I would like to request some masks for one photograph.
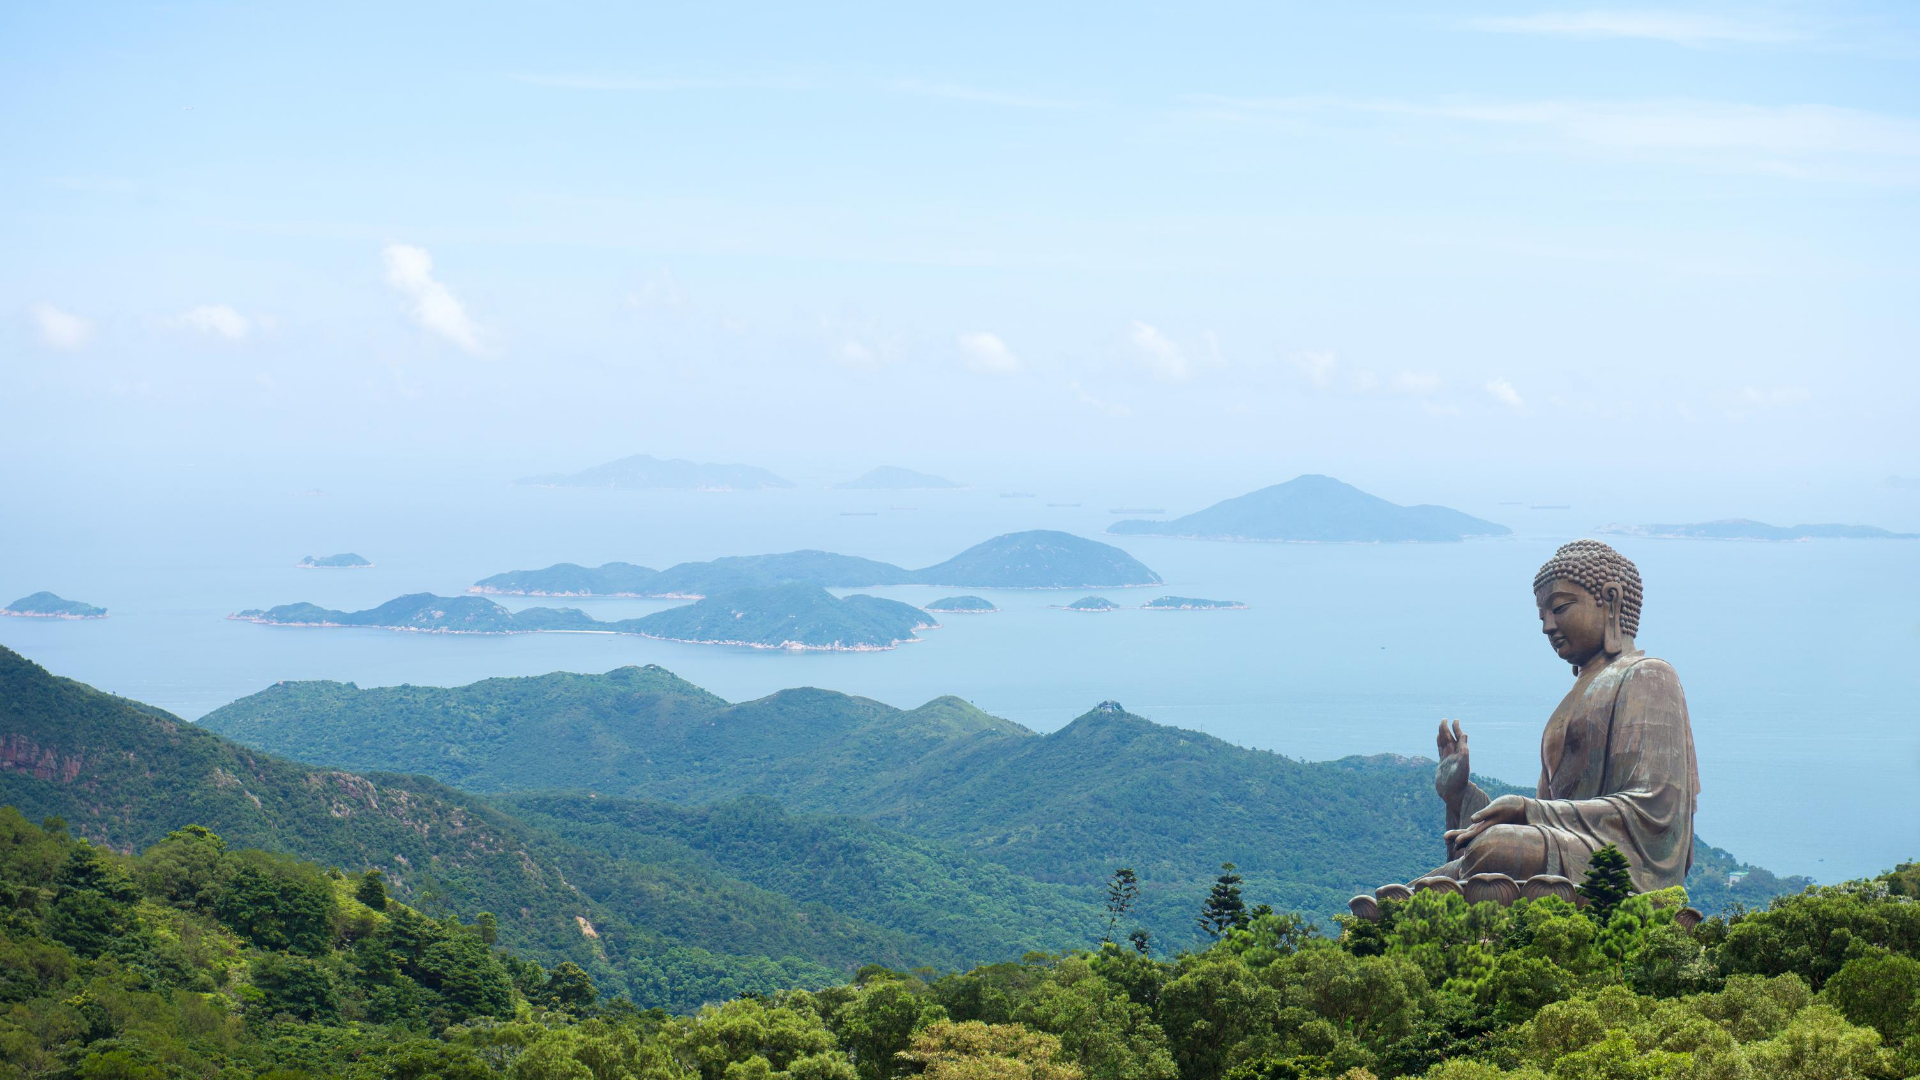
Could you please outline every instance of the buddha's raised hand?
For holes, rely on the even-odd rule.
[[[1435,785],[1437,795],[1449,806],[1458,806],[1465,796],[1469,784],[1470,766],[1468,739],[1458,720],[1449,721],[1444,719],[1440,722],[1437,740],[1439,763],[1436,770]]]

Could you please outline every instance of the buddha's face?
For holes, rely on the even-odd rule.
[[[1559,658],[1577,667],[1584,666],[1604,649],[1609,611],[1606,603],[1579,584],[1562,579],[1554,579],[1542,585],[1535,594],[1543,632]]]

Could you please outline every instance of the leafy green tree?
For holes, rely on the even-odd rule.
[[[570,961],[564,961],[553,969],[546,979],[542,995],[547,1003],[559,1008],[575,1012],[581,1012],[592,1007],[598,996],[595,986],[586,971]]]
[[[355,900],[374,911],[385,912],[388,900],[382,873],[378,868],[369,868],[363,872],[354,892]]]
[[[482,911],[475,918],[475,928],[482,942],[488,945],[492,945],[496,943],[498,935],[498,927],[497,920],[492,912]]]
[[[906,980],[880,977],[860,987],[855,995],[836,1010],[832,1021],[839,1040],[863,1080],[879,1080],[898,1075],[901,1066],[897,1055],[907,1048],[915,1032],[934,1022],[947,1019],[944,1008]]]
[[[916,1065],[927,1080],[1080,1080],[1082,1074],[1077,1066],[1066,1059],[1058,1040],[1049,1035],[1028,1030],[1021,1025],[990,1025],[975,1021],[955,1022],[943,1020],[929,1025],[900,1056],[903,1061]]]
[[[1132,1000],[1125,990],[1100,976],[1089,960],[1076,956],[1062,959],[1015,1013],[1018,1020],[1029,1028],[1056,1036],[1068,1057],[1078,1064],[1086,1080],[1172,1080],[1176,1072],[1164,1032],[1156,1024],[1149,1008]]]
[[[260,947],[316,955],[326,951],[333,938],[334,899],[331,885],[316,867],[262,851],[244,851],[233,855],[230,875],[215,907],[220,920]]]
[[[513,998],[511,976],[486,945],[470,934],[456,931],[446,934],[425,948],[418,966],[420,983],[439,993],[448,1005],[451,1019],[456,1022],[478,1016],[501,1016],[511,1013]]]
[[[231,870],[225,841],[210,830],[198,825],[189,825],[171,832],[163,839],[143,853],[136,864],[136,875],[147,893],[176,906],[209,913],[214,911]]]
[[[269,952],[264,954],[251,965],[250,975],[253,985],[264,994],[264,1010],[268,1017],[284,1013],[302,1021],[330,1023],[338,1019],[340,1005],[339,996],[329,972],[312,959],[290,954]]]
[[[1228,931],[1244,927],[1251,918],[1242,899],[1240,887],[1242,880],[1234,863],[1226,862],[1221,865],[1221,873],[1213,883],[1198,920],[1200,928],[1211,938],[1216,940]]]
[[[1920,960],[1883,953],[1859,957],[1848,962],[1825,985],[1823,993],[1851,1023],[1876,1029],[1889,1045],[1897,1045],[1912,1035],[1920,1034]]]
[[[1589,858],[1588,870],[1577,889],[1589,902],[1588,913],[1598,924],[1606,925],[1615,909],[1635,892],[1630,873],[1630,863],[1615,845],[1608,844],[1595,851]]]

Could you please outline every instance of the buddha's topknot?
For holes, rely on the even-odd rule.
[[[1604,599],[1603,589],[1609,582],[1621,585],[1620,629],[1628,638],[1636,634],[1643,596],[1640,574],[1633,563],[1607,544],[1593,539],[1579,539],[1561,546],[1536,574],[1534,581],[1535,590],[1555,579],[1571,581],[1581,586],[1598,598]]]

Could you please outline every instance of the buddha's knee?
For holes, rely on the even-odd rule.
[[[1463,870],[1466,876],[1481,873],[1500,873],[1519,878],[1529,877],[1538,872],[1544,862],[1544,841],[1538,829],[1525,825],[1496,825],[1479,834],[1467,847],[1462,856]]]

